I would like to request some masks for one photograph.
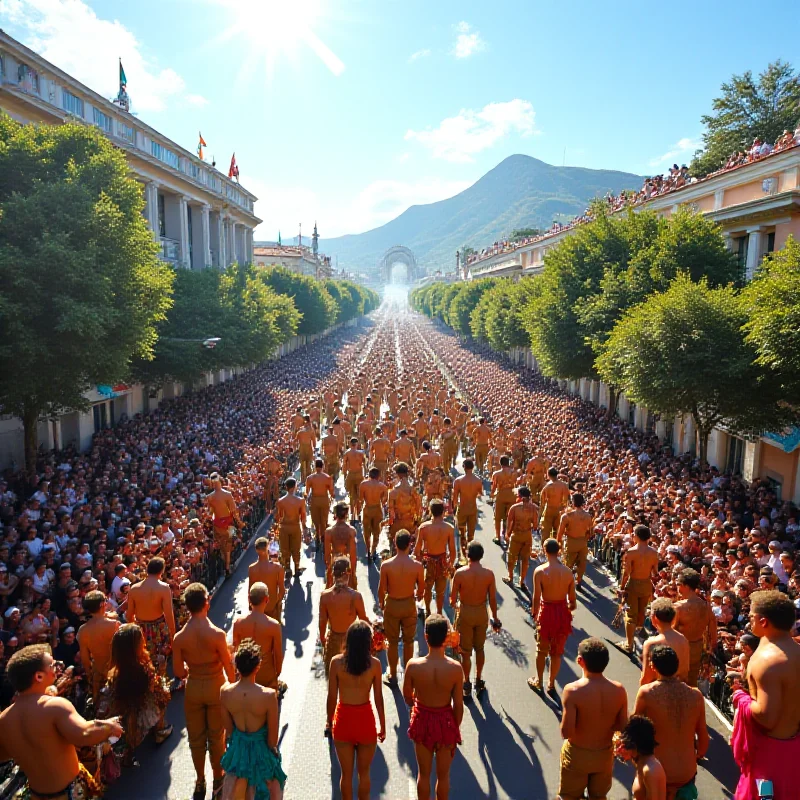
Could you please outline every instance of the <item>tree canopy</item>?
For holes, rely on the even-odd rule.
[[[297,334],[308,335],[320,333],[337,323],[338,308],[335,301],[322,282],[312,277],[295,273],[284,267],[272,266],[258,269],[259,279],[275,292],[291,297],[302,318],[297,330]]]
[[[495,282],[495,279],[488,278],[452,284],[458,288],[448,306],[447,317],[449,324],[463,337],[471,337],[470,318],[472,313],[484,293],[491,289]]]

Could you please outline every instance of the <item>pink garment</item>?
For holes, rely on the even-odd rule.
[[[756,778],[772,780],[774,789],[774,800],[794,800],[798,797],[797,776],[797,766],[800,762],[800,733],[787,740],[769,737],[752,717],[750,695],[738,688],[732,698],[735,715],[731,743],[734,759],[742,772],[733,800],[758,800]]]

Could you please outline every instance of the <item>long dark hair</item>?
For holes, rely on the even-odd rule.
[[[350,626],[347,632],[344,653],[345,670],[350,674],[356,676],[364,674],[371,666],[372,629],[368,623],[362,620],[356,620]]]
[[[124,714],[131,710],[135,710],[143,701],[150,688],[150,659],[147,651],[142,649],[143,635],[140,627],[132,622],[121,626],[113,636],[111,648],[112,680],[112,705],[115,713]]]

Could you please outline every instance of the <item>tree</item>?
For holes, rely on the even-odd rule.
[[[721,85],[722,94],[712,101],[713,113],[700,118],[707,129],[703,135],[704,147],[695,154],[690,168],[691,174],[701,177],[722,167],[732,153],[749,147],[757,136],[773,145],[786,129],[793,130],[800,117],[800,77],[789,64],[779,60],[770,64],[756,81],[749,70],[742,75],[733,75],[730,81]]]
[[[784,248],[769,255],[762,263],[753,280],[743,291],[744,301],[748,311],[745,325],[746,341],[756,349],[758,363],[764,366],[775,381],[779,383],[784,399],[797,405],[797,398],[800,391],[800,243],[790,236]]]
[[[89,407],[84,393],[97,384],[113,384],[126,378],[131,358],[152,358],[158,327],[171,305],[173,271],[157,257],[158,248],[143,218],[144,201],[140,185],[130,177],[124,154],[93,127],[74,124],[54,126],[21,124],[0,115],[0,382],[0,404],[5,412],[18,416],[23,420],[26,468],[34,470],[37,447],[37,421],[41,416]]]
[[[492,348],[498,351],[504,352],[516,347],[530,347],[530,339],[523,323],[523,315],[529,304],[535,301],[541,289],[541,283],[536,277],[522,279],[516,282],[510,280],[501,293],[492,293],[485,319],[486,336]]]
[[[525,227],[513,230],[509,238],[513,242],[528,238],[539,236],[542,232],[540,228]]]
[[[460,251],[460,263],[462,267],[466,264],[468,259],[470,255],[474,255],[478,252],[473,248],[474,247],[463,245]]]
[[[457,283],[446,284],[441,294],[439,304],[437,310],[437,316],[448,325],[450,325],[450,307],[455,297],[461,288],[461,284]]]
[[[598,359],[598,369],[603,380],[622,388],[630,399],[667,418],[691,414],[698,432],[700,463],[707,463],[708,438],[714,427],[722,422],[740,433],[760,433],[772,427],[781,428],[791,417],[791,412],[780,401],[772,381],[764,380],[763,372],[755,362],[755,349],[746,342],[742,327],[747,318],[746,307],[733,287],[710,288],[705,280],[695,284],[687,275],[679,275],[666,292],[653,294],[649,299],[629,310],[612,331],[604,351]]]
[[[458,288],[449,305],[448,312],[448,322],[460,336],[471,337],[470,318],[472,312],[480,300],[482,295],[494,286],[495,280],[490,278],[452,284]]]
[[[286,295],[293,298],[295,306],[302,316],[297,332],[302,335],[310,335],[320,333],[335,324],[338,310],[334,300],[321,282],[312,277],[295,273],[284,267],[272,266],[258,270],[259,278],[276,293]]]
[[[334,300],[337,306],[337,311],[336,324],[343,323],[359,316],[360,296],[354,296],[349,286],[343,281],[337,281],[328,279],[322,282],[326,290]]]

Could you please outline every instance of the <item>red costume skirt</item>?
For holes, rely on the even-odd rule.
[[[443,748],[450,748],[453,754],[457,746],[462,741],[459,727],[456,723],[454,712],[451,705],[440,708],[429,708],[415,701],[411,714],[408,735],[411,740],[422,745],[427,749],[433,752]]]
[[[333,741],[345,742],[355,745],[374,745],[377,741],[377,731],[374,713],[370,702],[359,705],[351,705],[338,702],[332,725]]]
[[[563,654],[567,640],[572,631],[572,616],[566,602],[549,602],[543,601],[537,616],[537,639],[539,643],[549,645],[549,655],[558,656]]]

